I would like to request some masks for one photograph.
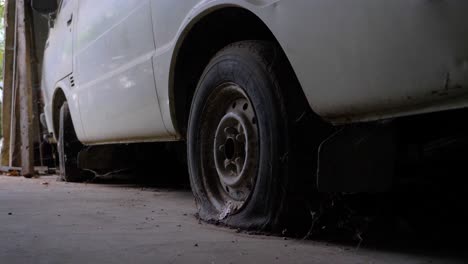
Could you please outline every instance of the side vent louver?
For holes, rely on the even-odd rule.
[[[72,89],[73,87],[74,89],[75,85],[74,77],[71,75],[69,78]]]

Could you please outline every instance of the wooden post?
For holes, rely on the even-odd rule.
[[[34,155],[33,112],[33,91],[31,73],[31,41],[28,28],[31,24],[26,15],[26,6],[24,0],[17,0],[17,19],[18,23],[17,28],[17,59],[18,89],[20,97],[20,119],[21,141],[21,153],[22,175],[26,177],[32,177],[35,175],[34,166]]]
[[[11,166],[10,156],[11,124],[12,117],[13,89],[14,68],[15,52],[15,33],[16,27],[15,23],[16,11],[16,4],[15,0],[5,0],[5,46],[4,69],[3,105],[2,106],[2,118],[3,142],[1,154],[1,165],[6,166]]]
[[[36,29],[41,26],[38,19],[35,15],[30,5],[27,9],[28,33],[30,46],[31,68],[31,85],[33,90],[32,94],[33,102],[33,117],[32,119],[33,123],[34,143],[37,148],[35,152],[35,165],[43,166],[43,154],[42,141],[43,129],[41,125],[40,118],[40,114],[43,108],[42,94],[41,89],[41,76],[39,72],[40,66],[40,62],[38,56],[38,47],[43,44],[38,41]]]

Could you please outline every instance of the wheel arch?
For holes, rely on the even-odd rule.
[[[172,58],[169,80],[169,93],[171,116],[177,132],[185,139],[191,104],[196,87],[200,77],[213,56],[221,49],[230,44],[241,41],[250,40],[264,40],[273,42],[281,48],[281,45],[265,22],[254,13],[244,7],[233,5],[219,5],[211,8],[203,12],[184,28],[176,44]],[[294,72],[289,61],[288,62],[293,74]]]

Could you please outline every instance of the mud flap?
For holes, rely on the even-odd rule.
[[[380,192],[389,191],[392,186],[392,180],[395,174],[397,146],[395,129],[391,122],[384,123],[360,124],[344,127],[322,143],[319,149],[317,179],[317,185],[320,192]]]

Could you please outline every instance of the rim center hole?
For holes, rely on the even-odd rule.
[[[235,144],[234,139],[230,138],[226,140],[225,147],[225,154],[226,158],[230,160],[234,158],[235,152]]]

